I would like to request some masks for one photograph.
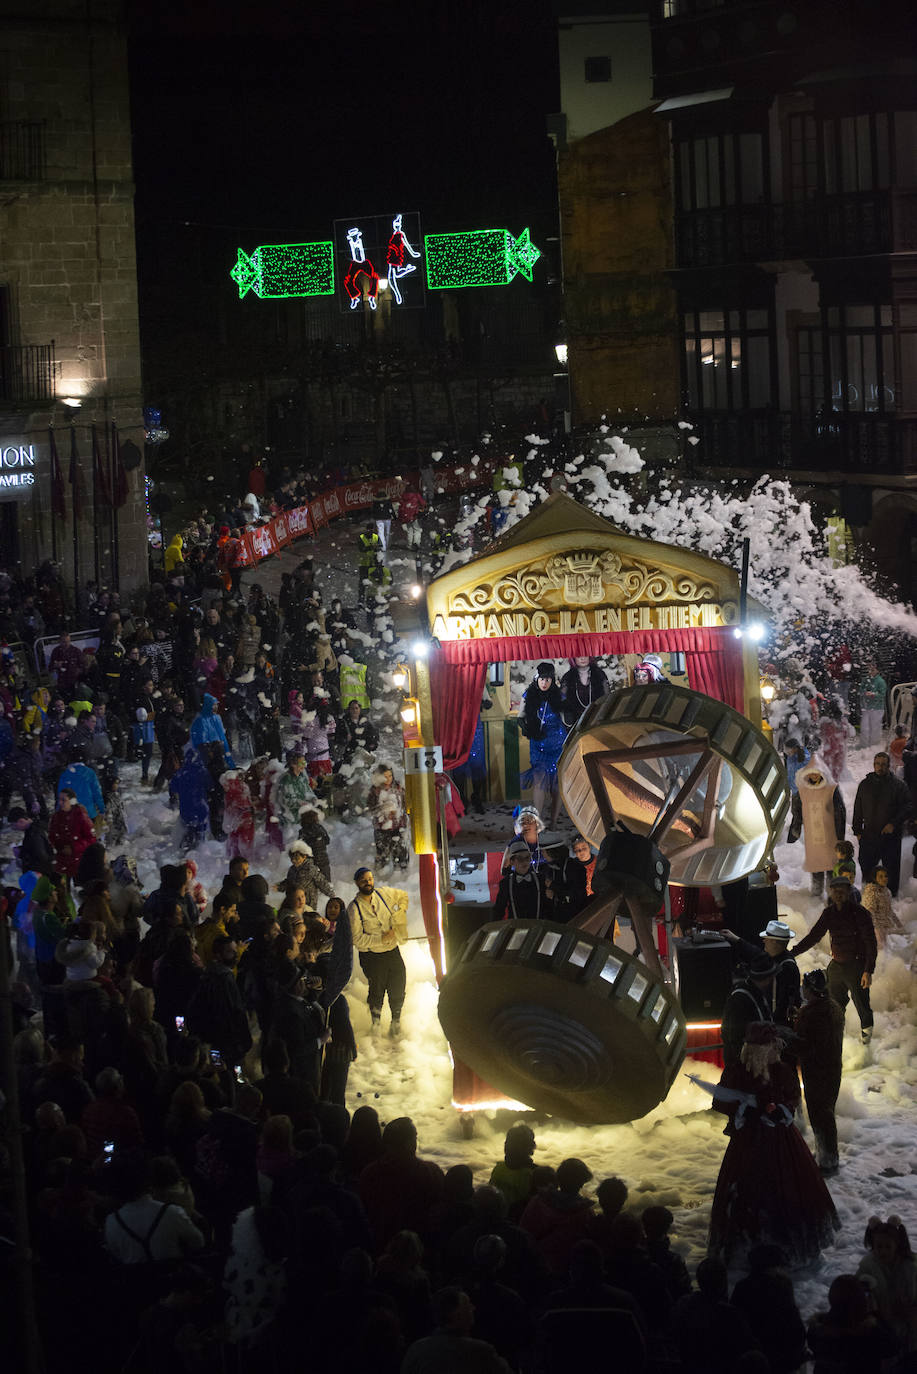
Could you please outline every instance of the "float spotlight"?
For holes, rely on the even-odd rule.
[[[429,653],[429,641],[422,639],[417,639],[411,645],[411,651],[414,657],[418,659],[426,659]]]
[[[763,640],[765,636],[765,626],[760,622],[753,622],[748,625],[747,631],[749,638],[755,642],[759,642]]]

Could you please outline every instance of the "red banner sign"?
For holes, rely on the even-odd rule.
[[[419,472],[407,472],[397,477],[361,481],[335,488],[314,498],[310,505],[297,507],[282,513],[263,524],[247,529],[242,538],[243,549],[242,566],[250,566],[270,556],[286,545],[327,525],[329,521],[343,515],[370,507],[378,500],[396,502],[405,486],[420,486]],[[432,475],[437,493],[452,493],[490,484],[494,473],[507,459],[489,459],[452,468],[433,468]]]

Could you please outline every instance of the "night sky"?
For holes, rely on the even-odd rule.
[[[345,0],[323,5],[266,0],[131,0],[131,67],[138,234],[182,220],[250,230],[258,241],[287,241],[324,236],[335,218],[388,212],[391,206],[420,210],[425,232],[496,225],[519,229],[529,224],[544,232],[554,219],[554,154],[545,132],[545,115],[558,108],[556,30],[548,0],[469,0],[369,7]]]

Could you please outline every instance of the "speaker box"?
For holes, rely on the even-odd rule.
[[[445,932],[446,964],[447,969],[454,966],[459,952],[468,937],[483,925],[493,921],[493,907],[483,903],[456,903],[448,903],[444,908],[445,916]]]
[[[778,914],[777,890],[775,886],[767,884],[759,886],[750,886],[748,890],[740,913],[731,927],[735,934],[748,941],[761,945],[760,932],[764,930],[768,922],[777,918]]]
[[[719,1021],[727,997],[733,985],[732,947],[725,939],[704,937],[696,941],[685,938],[674,938],[673,943],[673,967],[676,991],[687,1023]]]

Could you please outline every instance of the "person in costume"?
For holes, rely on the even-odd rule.
[[[609,685],[605,673],[598,665],[595,659],[587,656],[578,656],[570,659],[570,668],[563,676],[560,683],[563,700],[563,718],[568,727],[573,727],[591,705],[609,692]]]
[[[533,786],[534,804],[540,815],[547,815],[550,808],[550,826],[556,825],[560,804],[560,794],[557,775],[557,765],[568,732],[563,717],[563,700],[560,688],[557,684],[554,666],[548,662],[542,662],[537,665],[536,677],[526,691],[523,700],[522,722],[524,732],[529,739],[531,767],[521,780],[523,786]]]
[[[772,1244],[780,1246],[790,1265],[802,1265],[817,1259],[840,1225],[832,1200],[812,1155],[794,1123],[794,1113],[800,1102],[800,1088],[796,1070],[780,1060],[786,1043],[776,1026],[769,1022],[753,1022],[747,1027],[740,1062],[725,1069],[713,1092],[713,1108],[727,1115],[729,1144],[720,1169],[711,1212],[708,1252],[732,1266],[757,1245]]]

